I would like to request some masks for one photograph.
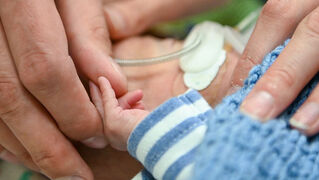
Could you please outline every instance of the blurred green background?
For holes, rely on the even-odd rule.
[[[159,24],[150,30],[151,34],[161,37],[172,37],[180,39],[184,38],[192,28],[194,25],[207,20],[217,22],[224,25],[235,26],[251,13],[260,8],[264,5],[265,0],[231,0],[223,6],[214,9],[210,11],[193,16],[180,20],[166,23]]]

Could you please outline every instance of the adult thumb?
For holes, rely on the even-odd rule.
[[[158,17],[153,13],[158,6],[158,3],[150,2],[146,3],[142,0],[131,0],[129,1],[118,1],[111,3],[107,3],[104,7],[104,11],[111,38],[114,39],[121,39],[141,33],[153,24],[157,22]]]
[[[150,1],[144,0],[122,0],[104,4],[104,10],[108,25],[110,33],[111,39],[119,39],[138,34],[144,31],[152,25],[159,22],[166,21],[176,20],[176,19],[191,15],[219,6],[228,1],[226,0],[161,0],[154,0]]]

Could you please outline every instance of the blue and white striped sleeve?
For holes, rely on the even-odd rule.
[[[193,163],[196,150],[202,141],[207,128],[206,121],[212,112],[212,110],[210,106],[198,92],[194,90],[190,90],[178,97],[172,98],[160,106],[155,110],[139,124],[131,134],[128,143],[128,149],[129,153],[143,164],[146,169],[137,175],[134,179],[187,179],[192,175]]]

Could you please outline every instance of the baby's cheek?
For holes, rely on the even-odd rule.
[[[215,106],[226,96],[233,92],[234,86],[232,85],[232,81],[234,74],[235,69],[236,69],[239,57],[240,57],[238,53],[234,51],[229,51],[231,52],[227,52],[227,58],[225,62],[221,67],[216,77],[207,88],[199,92],[202,94],[202,95],[211,106]]]

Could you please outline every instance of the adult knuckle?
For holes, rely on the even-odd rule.
[[[73,140],[82,140],[92,136],[93,135],[97,132],[102,131],[101,128],[101,121],[92,119],[89,119],[85,118],[84,120],[80,117],[76,120],[78,120],[75,124],[74,121],[64,121],[58,122],[58,125],[61,130],[70,138]]]
[[[306,21],[306,27],[308,31],[307,31],[309,35],[313,37],[317,37],[318,39],[319,35],[319,8],[316,9],[311,13]]]
[[[93,36],[94,35],[96,37],[104,39],[109,39],[109,35],[107,29],[107,28],[104,22],[104,18],[103,15],[96,15],[96,16],[92,18],[91,26],[90,30]]]
[[[93,38],[103,43],[103,45],[110,45],[112,43],[110,39],[109,33],[104,25],[99,24],[99,25],[92,26],[91,29],[91,36],[93,36]],[[106,52],[110,54],[112,52]]]
[[[63,147],[55,145],[56,146],[52,146],[49,148],[38,152],[33,155],[33,159],[36,164],[42,169],[50,169],[53,167],[59,167],[63,166],[63,160],[64,156],[66,153]]]
[[[24,151],[18,152],[16,155],[20,160],[32,162],[32,158],[30,154],[25,150]]]
[[[109,38],[108,33],[105,26],[101,25],[95,25],[97,26],[93,26],[91,29],[91,33],[95,36],[97,37],[105,40]]]
[[[109,36],[109,32],[108,32],[106,24],[104,23],[104,19],[99,15],[91,18],[90,21],[88,33],[88,38],[92,38],[98,40],[106,41],[110,39]],[[78,33],[76,32],[71,32],[68,34],[68,38],[69,42],[77,42],[79,38],[84,38],[82,37],[80,37]]]
[[[17,112],[20,106],[19,100],[21,95],[19,91],[20,88],[17,79],[13,78],[4,77],[0,77],[0,116],[5,120],[7,120],[6,116],[7,117]]]
[[[251,47],[250,49],[246,49],[243,53],[240,59],[240,61],[245,63],[248,67],[250,69],[251,67],[256,65],[260,63],[259,62],[258,60],[259,60],[256,56],[252,57],[251,54]]]
[[[134,9],[140,9],[140,10],[139,13],[133,13],[135,14],[130,13],[125,9],[119,9],[121,13],[125,23],[127,24],[127,26],[131,31],[135,32],[141,31],[141,29],[145,29],[150,22],[151,21],[150,18],[145,18],[148,16],[149,16],[147,12],[149,12],[142,9],[144,7],[143,2],[136,1],[132,1],[130,5],[131,8]]]
[[[268,78],[267,82],[268,81],[270,85],[267,88],[273,92],[281,92],[280,89],[285,88],[290,88],[295,84],[296,76],[295,71],[285,68],[277,68],[270,71],[269,70]]]
[[[264,7],[263,8],[261,13],[261,17],[264,17],[279,20],[283,20],[284,18],[285,22],[287,22],[294,21],[296,17],[297,13],[295,13],[295,10],[296,6],[294,2],[295,1],[279,0],[268,0]]]
[[[56,75],[59,70],[57,65],[58,59],[59,58],[55,55],[41,51],[32,51],[34,52],[29,52],[19,57],[20,59],[20,63],[18,67],[20,78],[22,82],[27,88],[31,88],[46,87],[51,84],[53,80],[55,80]]]

